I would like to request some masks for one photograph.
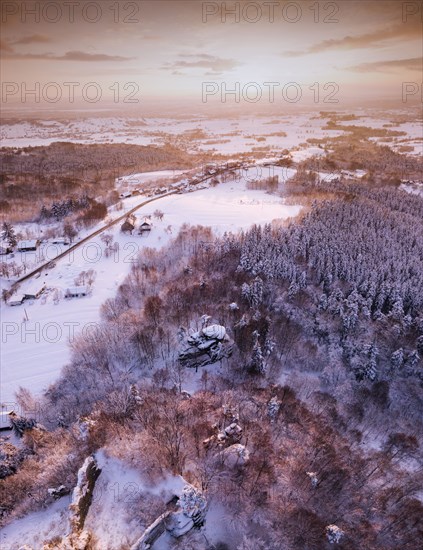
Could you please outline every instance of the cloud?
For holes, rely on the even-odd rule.
[[[64,54],[65,55],[55,58],[60,60],[81,61],[122,61],[133,60],[133,57],[128,57],[112,55],[102,54],[89,54],[84,52],[78,51],[71,51]]]
[[[417,71],[421,72],[423,68],[423,62],[421,57],[413,58],[394,60],[380,61],[360,64],[349,68],[349,70],[362,73],[369,72],[391,72],[399,70],[404,71]]]
[[[197,69],[195,68],[205,69],[210,72],[220,74],[225,71],[230,71],[241,64],[235,60],[221,58],[207,54],[179,54],[180,59],[171,63],[166,63],[162,68],[163,70],[176,71],[180,71],[186,69]]]
[[[44,35],[38,34],[34,34],[15,40],[12,41],[12,44],[16,45],[18,44],[22,44],[27,45],[25,44],[40,43],[47,43],[51,42],[50,38]]]
[[[57,55],[51,52],[37,54],[27,53],[20,53],[11,48],[10,45],[2,43],[2,47],[5,53],[4,58],[12,59],[31,60],[65,61],[90,62],[118,62],[132,60],[135,58],[129,57],[96,53],[88,53],[77,50],[66,52],[62,55]]]
[[[417,20],[408,24],[401,23],[386,28],[382,28],[375,31],[358,35],[348,35],[342,38],[325,40],[313,45],[306,50],[302,51],[287,51],[282,54],[288,57],[296,57],[309,54],[318,53],[329,50],[345,49],[346,50],[368,48],[368,47],[379,48],[385,46],[388,41],[396,40],[398,41],[421,39],[423,34],[421,25]]]

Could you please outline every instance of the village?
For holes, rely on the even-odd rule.
[[[152,214],[148,215],[143,214],[138,218],[136,212],[144,203],[139,204],[139,197],[145,197],[145,203],[171,195],[197,192],[227,181],[239,181],[244,178],[258,180],[266,169],[270,173],[271,167],[278,166],[279,158],[256,161],[251,159],[246,161],[228,161],[221,164],[213,163],[206,165],[199,170],[188,173],[181,173],[182,179],[178,176],[166,186],[155,186],[153,181],[144,191],[138,185],[143,182],[144,174],[135,174],[116,178],[116,187],[121,190],[119,195],[120,201],[110,212],[105,225],[100,222],[91,234],[94,236],[110,228],[121,220],[120,231],[124,236],[147,238],[153,229],[153,216],[161,222],[164,214],[158,209]],[[3,295],[10,307],[19,306],[26,302],[36,300],[46,293],[56,292],[56,296],[67,298],[80,298],[88,295],[91,289],[89,285],[75,285],[65,288],[53,289],[48,286],[46,281],[41,281],[41,275],[54,269],[56,260],[65,257],[72,263],[75,249],[83,243],[89,242],[90,232],[83,231],[72,239],[61,235],[48,239],[42,237],[17,240],[9,235],[10,229],[6,223],[3,228],[0,255],[4,258],[1,263],[1,275],[10,281],[10,290],[3,289]],[[106,238],[105,255],[113,254],[115,258],[119,249],[111,247]],[[20,282],[31,280],[31,291],[20,292]],[[121,209],[128,210],[128,214],[121,215]],[[43,232],[38,225],[37,232],[39,236]],[[283,181],[283,175],[281,171],[280,176]],[[141,243],[137,249],[145,245]],[[32,232],[27,229],[27,234]]]

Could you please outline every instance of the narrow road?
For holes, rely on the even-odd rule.
[[[180,193],[181,188],[176,188],[175,190],[146,200],[130,209],[121,216],[111,221],[99,229],[90,234],[68,248],[63,252],[39,266],[37,268],[26,274],[13,283],[11,290],[15,289],[17,285],[39,273],[49,265],[52,262],[60,259],[66,256],[71,251],[76,249],[96,236],[100,234],[116,224],[125,220],[128,216],[147,204],[157,201],[165,197]],[[208,180],[218,175],[220,175],[230,170],[229,168],[220,170],[218,174],[208,175],[198,181],[198,184]]]
[[[140,208],[152,202],[157,201],[165,197],[179,193],[179,189],[144,201],[130,209],[121,216],[109,222],[99,229],[88,235],[76,243],[67,248],[66,250],[55,257],[49,260],[32,271],[26,274],[12,284],[12,290],[20,283],[32,277],[46,268],[49,264],[66,256],[71,251],[76,249],[94,237],[100,234],[116,224],[126,219],[131,214]]]

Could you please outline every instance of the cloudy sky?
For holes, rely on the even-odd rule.
[[[94,106],[99,107],[111,99],[122,103],[124,99],[147,101],[153,98],[169,102],[182,99],[201,103],[207,85],[210,98],[217,99],[227,90],[240,88],[239,100],[244,101],[243,89],[250,101],[261,92],[261,101],[282,101],[295,96],[301,90],[301,101],[322,100],[330,94],[341,103],[368,98],[401,100],[403,82],[422,83],[423,28],[421,3],[378,0],[323,2],[246,1],[204,2],[198,0],[100,1],[56,2],[4,1],[2,7],[1,60],[2,100],[3,108],[24,97],[27,104],[36,98],[27,91],[36,89],[40,105],[54,102],[58,92],[53,82],[59,86],[63,105],[73,95],[75,102],[87,98],[94,100],[101,92],[101,98]],[[235,101],[235,96],[226,95],[227,102]],[[25,12],[35,6],[36,13]],[[257,85],[243,88],[252,81]],[[296,85],[284,89],[290,82]],[[265,83],[276,83],[271,87]]]

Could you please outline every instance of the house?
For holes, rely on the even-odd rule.
[[[89,288],[86,286],[74,286],[76,287],[71,287],[67,289],[65,294],[65,298],[73,298],[87,296],[89,292]]]
[[[37,286],[30,289],[25,293],[24,294],[24,300],[34,300],[36,299],[45,291],[46,287],[45,285],[41,286]]]
[[[123,198],[128,198],[132,196],[132,193],[128,191],[129,192],[124,192],[120,194],[120,198],[125,199]]]
[[[17,246],[17,250],[23,252],[32,251],[36,251],[41,241],[37,240],[21,240],[23,241],[19,241]]]
[[[12,410],[1,410],[0,415],[0,430],[8,430],[12,429],[11,419],[11,415],[12,415],[14,411]]]
[[[11,297],[8,302],[9,305],[12,306],[17,306],[22,304],[25,298],[26,297],[22,294],[18,295],[16,295]]]
[[[125,233],[129,233],[132,234],[132,233],[135,228],[135,223],[136,219],[134,215],[129,215],[124,222],[121,227],[121,231]]]
[[[55,238],[52,242],[52,244],[57,244],[66,245],[66,246],[70,244],[70,243],[69,239],[62,237],[58,238]]]
[[[5,246],[0,246],[0,255],[6,255],[12,252],[12,248],[7,245]]]
[[[139,234],[150,232],[152,228],[152,224],[150,219],[148,218],[144,218],[139,228]]]

